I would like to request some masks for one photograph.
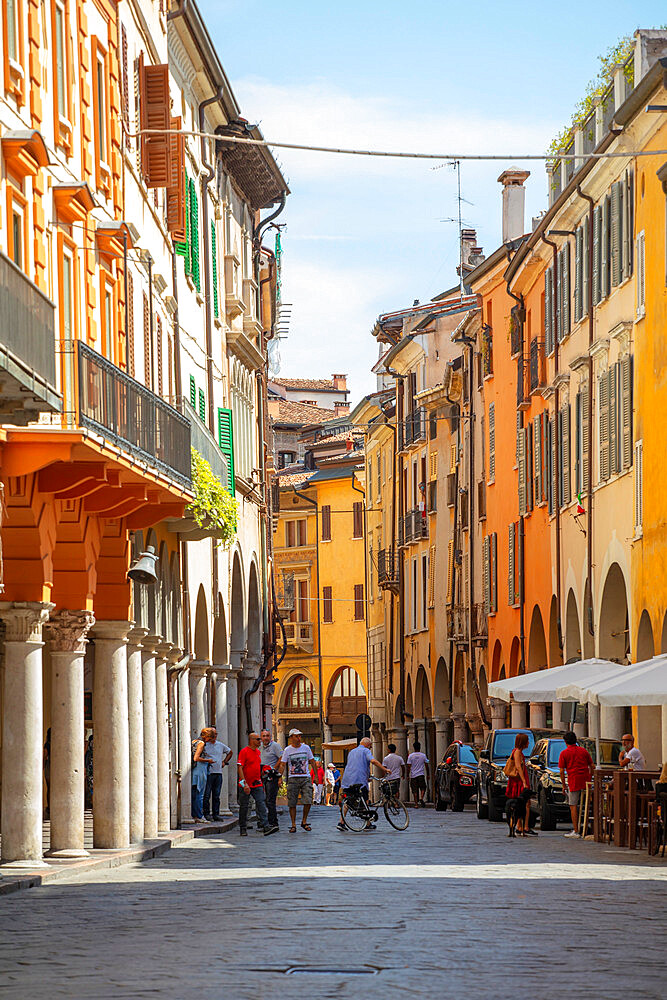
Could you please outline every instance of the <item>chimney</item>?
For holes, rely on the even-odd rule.
[[[470,256],[476,243],[476,231],[473,229],[461,229],[461,253],[463,264],[467,266],[470,262]]]
[[[332,374],[332,378],[335,390],[347,391],[347,386],[346,382],[347,376],[344,374]]]
[[[350,405],[348,402],[344,402],[336,401],[334,404],[334,408],[335,416],[337,417],[349,414],[350,412]]]
[[[507,169],[499,176],[498,181],[503,185],[502,200],[502,239],[503,243],[509,242],[518,238],[524,234],[525,193],[524,182],[530,176],[530,172],[514,168]]]

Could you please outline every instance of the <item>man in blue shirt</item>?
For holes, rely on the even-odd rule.
[[[375,765],[384,774],[388,774],[389,770],[383,766],[381,762],[374,758],[371,751],[371,740],[367,737],[363,737],[358,746],[349,753],[343,775],[341,787],[344,792],[354,786],[358,787],[362,796],[368,802],[368,787],[370,779],[370,771],[371,765]],[[375,829],[375,825],[368,821],[365,829]],[[341,821],[338,825],[339,829],[345,830],[345,825]]]

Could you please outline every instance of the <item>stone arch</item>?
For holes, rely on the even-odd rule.
[[[457,714],[465,713],[466,708],[465,695],[465,667],[462,653],[457,651],[454,667],[452,708],[453,712]]]
[[[245,652],[246,644],[245,611],[245,602],[243,584],[243,577],[240,553],[235,551],[233,558],[231,581],[231,650],[230,661],[233,667],[240,667]]]
[[[629,653],[628,611],[626,588],[624,576],[618,563],[611,563],[605,580],[600,608],[599,629],[599,654],[601,658],[621,663],[627,662]]]
[[[583,645],[582,649],[583,653],[583,658],[589,659],[595,657],[595,638],[591,633],[589,627],[589,609],[592,609],[592,601],[590,587],[590,582],[587,578],[584,593],[584,601],[581,618],[582,633]]]
[[[437,664],[434,686],[434,717],[441,717],[449,714],[450,695],[449,680],[449,675],[444,658],[440,657]]]
[[[159,617],[158,621],[159,633],[165,641],[173,641],[171,637],[172,584],[171,580],[169,555],[166,543],[162,541],[160,545],[159,552],[158,575],[158,585],[159,589],[158,602]]]
[[[478,683],[482,705],[486,705],[488,697],[488,682],[485,664],[480,664],[478,672]]]
[[[418,670],[416,678],[415,687],[414,709],[415,717],[420,719],[432,717],[432,704],[428,678],[424,666],[420,664]]]
[[[553,594],[550,607],[549,630],[549,666],[552,667],[562,664],[563,660],[563,651],[560,647],[559,642],[558,613],[557,597]]]
[[[407,722],[412,722],[414,718],[414,708],[412,686],[412,681],[410,675],[407,676],[405,687],[405,699],[404,712]]]
[[[281,713],[288,714],[295,711],[310,711],[314,714],[319,713],[319,704],[317,686],[317,682],[304,671],[300,670],[293,673],[282,689],[279,703]]]
[[[582,658],[581,637],[580,623],[576,599],[574,590],[570,589],[567,596],[565,625],[564,650],[566,662],[574,662]]]
[[[180,562],[178,552],[172,552],[170,561],[171,565],[172,605],[171,606],[171,628],[172,640],[178,648],[184,649],[183,636],[183,626],[181,593]]]
[[[160,575],[161,565],[159,562],[156,568],[158,582],[153,586],[147,586],[144,588],[147,592],[146,603],[146,626],[149,630],[150,634],[155,635],[159,634],[160,621],[158,613],[158,609],[160,602]],[[146,537],[146,550],[150,546],[152,546],[157,556],[159,549],[156,535],[154,530],[150,529]]]
[[[226,617],[224,605],[221,594],[218,594],[217,601],[217,614],[214,621],[212,649],[212,663],[219,665],[223,665],[229,663],[229,656]]]
[[[653,631],[650,616],[647,610],[644,609],[641,616],[638,629],[636,646],[634,658],[635,662],[640,662],[651,658],[655,655]]]
[[[259,588],[256,564],[253,559],[250,568],[248,591],[247,649],[248,653],[255,657],[260,657],[262,645],[262,626],[260,612]]]
[[[513,677],[518,675],[521,667],[521,650],[519,638],[514,635],[510,651],[509,670],[509,677]]]
[[[197,596],[194,633],[194,651],[195,659],[199,661],[209,661],[210,646],[209,645],[209,625],[207,603],[203,585],[200,585]]]
[[[491,673],[492,682],[500,679],[500,672],[504,665],[502,663],[502,646],[500,640],[496,639],[493,650]]]
[[[331,726],[353,726],[357,715],[367,712],[367,703],[366,692],[361,677],[354,667],[347,665],[341,665],[334,674],[329,684],[326,703],[326,715],[328,722]]]
[[[663,620],[661,635],[661,645],[660,647],[661,653],[667,653],[667,612],[666,610]]]
[[[528,652],[527,664],[526,668],[527,672],[538,671],[547,667],[547,658],[546,641],[542,615],[539,606],[536,604],[533,609],[529,633]]]

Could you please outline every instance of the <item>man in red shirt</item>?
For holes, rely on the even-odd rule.
[[[238,760],[239,794],[239,820],[240,836],[247,836],[247,818],[250,799],[250,795],[254,798],[259,824],[265,836],[278,832],[278,826],[269,824],[264,788],[261,778],[261,753],[259,749],[260,735],[252,731],[248,737],[248,745],[239,752]]]
[[[564,836],[570,838],[577,838],[581,835],[577,831],[578,819],[578,807],[581,793],[586,787],[587,782],[593,777],[594,767],[592,759],[588,751],[583,747],[577,744],[577,738],[575,732],[567,732],[564,736],[566,747],[559,756],[559,767],[563,790],[567,795],[570,808],[573,830]]]

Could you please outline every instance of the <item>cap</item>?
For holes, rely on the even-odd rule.
[[[294,735],[303,735],[301,731],[296,728],[294,728],[289,731],[289,737],[293,736]]]

